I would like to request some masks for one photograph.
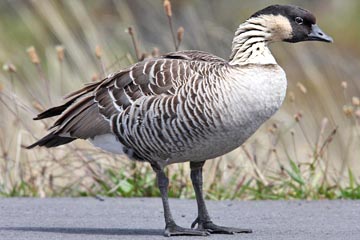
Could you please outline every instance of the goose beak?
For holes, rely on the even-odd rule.
[[[314,41],[332,42],[333,42],[333,38],[324,33],[318,26],[319,25],[313,24],[312,27],[311,31],[308,35],[307,39],[305,40]]]

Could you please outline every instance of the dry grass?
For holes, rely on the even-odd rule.
[[[205,50],[224,57],[228,55],[234,30],[250,13],[265,6],[255,2],[245,8],[237,1],[231,1],[225,6],[215,1],[173,1],[172,11],[165,3],[165,14],[160,1],[109,1],[105,2],[73,1],[9,1],[1,4],[0,39],[1,43],[0,60],[4,67],[0,77],[0,108],[1,112],[0,149],[0,194],[6,196],[80,196],[84,195],[133,196],[158,196],[153,174],[148,164],[131,162],[123,157],[105,153],[96,149],[83,140],[59,148],[26,150],[22,147],[44,135],[52,120],[34,122],[30,119],[43,109],[61,102],[61,96],[87,82],[99,79],[110,73],[141,59],[159,54],[158,48],[163,52],[172,51],[176,48]],[[287,73],[289,81],[289,92],[283,108],[240,148],[220,158],[207,163],[205,173],[207,197],[213,199],[235,198],[248,199],[284,199],[301,198],[308,199],[331,198],[360,198],[359,175],[360,138],[359,73],[359,47],[347,38],[356,36],[358,27],[350,34],[335,30],[346,24],[346,18],[359,6],[355,0],[346,2],[348,9],[338,9],[335,1],[323,5],[317,2],[304,6],[315,11],[322,27],[335,37],[336,44],[307,43],[295,45],[276,44],[272,47],[274,54]],[[168,167],[168,174],[172,180],[170,195],[174,197],[192,197],[193,193],[188,175],[188,165],[179,164]],[[334,25],[328,13],[337,9],[343,22]]]

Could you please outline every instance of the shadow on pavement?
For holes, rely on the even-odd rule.
[[[57,233],[70,234],[79,234],[100,235],[163,235],[163,230],[157,229],[137,229],[105,228],[76,228],[56,227],[1,227],[0,230],[17,231],[41,232]]]

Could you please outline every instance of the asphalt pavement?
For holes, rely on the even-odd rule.
[[[104,202],[93,198],[50,198],[46,199],[26,198],[0,198],[0,240],[7,240],[45,240],[60,239],[75,240],[84,239],[88,240],[95,239],[167,239],[162,235],[164,224],[162,207],[160,198],[105,198]],[[223,240],[230,239],[262,239],[310,240],[333,239],[360,240],[360,201],[324,201],[208,201],[207,204],[214,223],[221,225],[245,228],[251,228],[254,232],[250,234],[222,235],[213,235],[206,237],[171,237],[175,239],[219,239]],[[189,227],[196,216],[196,200],[189,200],[169,199],[174,217],[180,226]]]

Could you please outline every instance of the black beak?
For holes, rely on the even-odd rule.
[[[311,31],[308,35],[307,39],[305,40],[314,41],[332,42],[333,42],[333,39],[329,36],[324,33],[316,24],[313,24],[312,27]]]

